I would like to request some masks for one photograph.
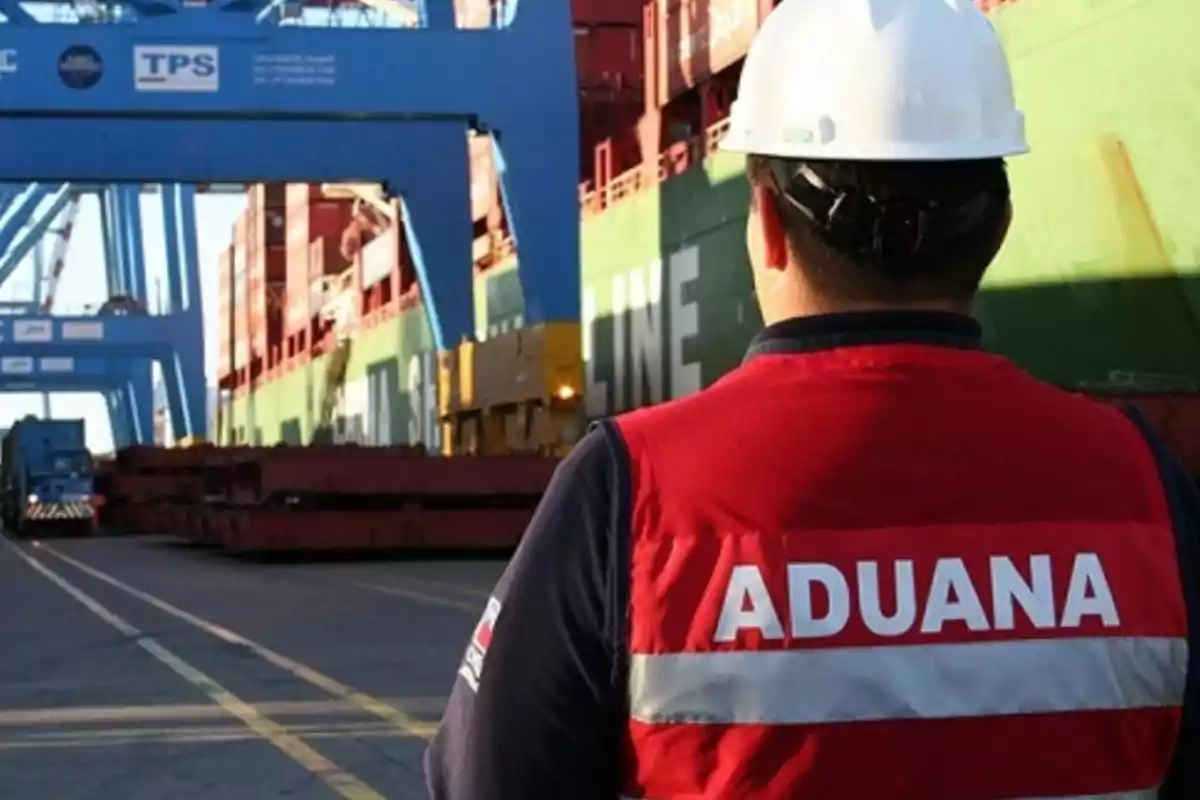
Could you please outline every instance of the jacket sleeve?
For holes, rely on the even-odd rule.
[[[1177,553],[1188,616],[1190,661],[1186,678],[1184,707],[1178,741],[1170,769],[1159,795],[1162,800],[1189,800],[1200,797],[1200,662],[1195,654],[1200,653],[1200,496],[1194,479],[1164,443],[1141,412],[1129,406],[1124,411],[1137,425],[1153,453],[1161,475],[1177,538]]]
[[[558,797],[585,800],[617,797],[617,751],[624,704],[614,679],[623,615],[613,613],[611,600],[616,574],[613,562],[618,474],[624,474],[606,435],[593,430],[560,465],[514,557],[494,590],[492,600],[469,644],[439,729],[425,757],[428,787],[434,800],[523,800]]]

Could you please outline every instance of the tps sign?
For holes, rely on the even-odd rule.
[[[207,46],[134,46],[134,82],[136,91],[171,92],[217,92],[219,88],[219,51],[217,47]]]

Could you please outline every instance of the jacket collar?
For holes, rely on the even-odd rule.
[[[982,349],[982,329],[978,321],[970,316],[948,312],[922,311],[874,311],[830,314],[792,318],[767,326],[754,338],[745,357],[746,361],[761,355],[807,353],[843,347],[896,344],[915,344],[974,350]]]

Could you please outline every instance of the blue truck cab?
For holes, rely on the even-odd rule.
[[[20,535],[46,532],[50,529],[81,533],[93,532],[96,525],[93,458],[85,445],[84,420],[44,420],[28,417],[15,423],[4,437],[0,459],[0,480],[3,502],[3,520],[6,528]]]

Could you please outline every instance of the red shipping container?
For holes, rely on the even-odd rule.
[[[656,86],[647,87],[647,93],[658,101],[654,104],[661,107],[678,95],[738,61],[745,55],[762,21],[775,5],[775,0],[657,0],[657,14],[653,15],[654,31],[646,30],[647,47],[657,54]]]
[[[353,265],[342,255],[340,238],[330,237],[318,238],[309,244],[309,281],[325,276],[340,275]]]
[[[353,201],[348,199],[328,199],[319,192],[319,188],[304,184],[289,185],[289,195],[285,221],[286,241],[289,246],[301,247],[319,238],[330,237],[340,240],[341,235],[352,219]],[[293,192],[293,186],[298,188]]]
[[[310,317],[309,299],[310,287],[310,277],[309,252],[311,245],[306,243],[302,246],[292,244],[286,248],[286,291],[287,299],[286,306],[285,327],[289,334],[299,332],[307,329]]]
[[[284,186],[276,184],[254,184],[248,192],[248,202],[246,212],[246,227],[248,258],[252,275],[265,275],[269,281],[281,281],[285,279],[286,263],[277,255],[273,259],[269,251],[273,247],[281,248],[285,245],[286,191]]]
[[[286,189],[285,218],[286,241],[289,247],[294,246],[306,245],[310,240],[308,214],[308,209],[317,193],[314,184],[288,184]]]
[[[642,14],[643,0],[572,0],[573,19],[577,25],[630,25],[639,30],[642,22]]]
[[[252,356],[261,356],[266,353],[268,348],[266,318],[266,284],[261,276],[250,274],[247,281],[249,290],[248,303],[248,334]]]
[[[268,356],[273,350],[284,351],[284,325],[287,290],[285,281],[272,281],[267,283],[265,287],[266,309],[265,325],[267,349]]]
[[[246,228],[247,215],[244,210],[235,223],[232,256],[233,277],[231,301],[233,312],[233,339],[232,364],[234,371],[249,364],[248,335],[248,319],[249,315],[248,298],[248,258]]]
[[[231,365],[234,371],[248,365],[250,357],[248,342],[248,305],[247,300],[248,292],[246,268],[244,257],[244,246],[237,242],[234,247],[232,292],[231,301],[233,322],[232,327],[232,340]]]
[[[575,52],[579,83],[582,88],[601,86],[617,89],[640,86],[643,82],[644,63],[642,51],[644,38],[640,28],[628,27],[589,27],[577,25],[575,29]]]
[[[578,24],[599,24],[640,26],[643,0],[572,0],[572,18]],[[504,6],[513,4],[513,0],[455,0],[456,23],[458,28],[488,28],[499,22],[499,16]]]
[[[275,287],[286,287],[286,249],[282,246],[270,246],[265,249],[264,256],[248,273],[250,325],[253,352],[258,355],[266,355],[272,348],[282,345],[282,317],[278,323],[271,322],[271,293]],[[282,305],[276,311],[282,314]]]

